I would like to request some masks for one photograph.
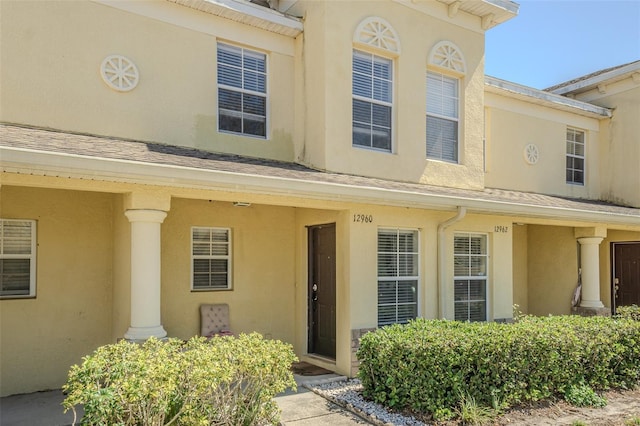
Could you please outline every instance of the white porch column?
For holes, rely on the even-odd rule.
[[[136,209],[124,211],[131,224],[131,325],[123,337],[129,340],[145,340],[153,336],[159,338],[165,338],[167,334],[162,325],[160,316],[161,306],[161,287],[160,283],[161,271],[161,247],[160,236],[161,224],[167,215],[165,211],[155,210]]]
[[[599,270],[599,246],[603,239],[602,237],[585,237],[578,238],[581,248],[582,293],[582,300],[579,307],[594,308],[603,308],[604,306],[600,299]]]

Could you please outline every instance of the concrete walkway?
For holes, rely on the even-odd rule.
[[[336,379],[340,377],[333,374],[320,376],[295,376],[299,391],[295,392],[290,390],[274,398],[282,411],[281,417],[283,425],[323,425],[330,424],[334,426],[370,424],[306,388],[303,384],[319,380]],[[65,414],[61,405],[64,398],[62,391],[58,390],[49,391],[18,395],[0,398],[0,426],[67,426],[73,424],[73,413],[70,411]],[[82,412],[79,412],[76,424],[80,423]]]

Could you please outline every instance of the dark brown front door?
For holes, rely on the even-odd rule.
[[[309,249],[309,264],[308,303],[309,317],[308,352],[328,357],[335,358],[336,348],[336,245],[335,224],[329,224],[309,227],[308,231]]]
[[[613,275],[612,296],[614,311],[617,306],[626,306],[634,304],[640,306],[640,242],[632,242],[628,243],[613,243]]]

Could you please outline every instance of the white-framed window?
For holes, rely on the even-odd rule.
[[[0,219],[0,298],[22,298],[35,296],[36,254],[36,222],[32,220]]]
[[[266,138],[267,132],[267,56],[263,53],[219,42],[217,48],[218,98],[218,125],[219,131],[236,133],[245,135]]]
[[[203,227],[192,227],[192,290],[228,290],[232,289],[232,264],[231,229],[227,228]]]
[[[378,229],[378,327],[395,323],[405,323],[418,316],[418,284],[420,280],[419,273],[419,234],[418,230],[393,229]]]
[[[387,152],[392,152],[393,77],[393,60],[384,57],[353,49],[353,99],[352,103],[353,111],[353,146],[364,147]]]
[[[566,135],[566,183],[584,185],[585,171],[585,132],[571,128],[567,128]]]
[[[459,80],[434,71],[427,71],[426,80],[427,93],[426,98],[426,158],[440,160],[454,163],[458,163],[459,157],[458,153],[459,149],[458,137],[459,133]]]
[[[454,319],[462,321],[486,321],[488,305],[487,292],[488,247],[486,234],[461,234],[454,234]]]

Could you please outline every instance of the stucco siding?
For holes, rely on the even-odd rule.
[[[293,343],[295,339],[295,263],[295,210],[291,208],[252,205],[248,207],[235,207],[230,203],[201,200],[173,199],[171,209],[162,226],[162,317],[163,325],[170,337],[189,338],[200,333],[199,305],[205,303],[227,303],[230,308],[230,319],[232,330],[237,333],[259,332],[265,336]],[[231,228],[232,238],[232,290],[216,291],[191,291],[191,226]]]
[[[112,342],[112,242],[113,197],[108,194],[3,186],[0,190],[0,218],[36,219],[37,235],[37,248],[36,297],[27,299],[4,299],[0,301],[1,393],[5,395],[58,388],[64,383],[70,366],[81,361],[81,357],[102,345]]]
[[[1,4],[2,50],[0,54],[4,71],[0,77],[1,121],[157,142],[222,152],[291,161],[293,157],[293,39],[277,35],[167,2],[151,2],[151,6],[172,17],[174,24],[90,1],[66,1],[33,2],[8,1]],[[217,131],[217,79],[216,52],[218,40],[229,42],[267,54],[268,132],[267,138],[242,137]],[[119,92],[107,86],[100,76],[101,63],[108,55],[124,55],[135,64],[139,71],[139,84],[131,91]]]

